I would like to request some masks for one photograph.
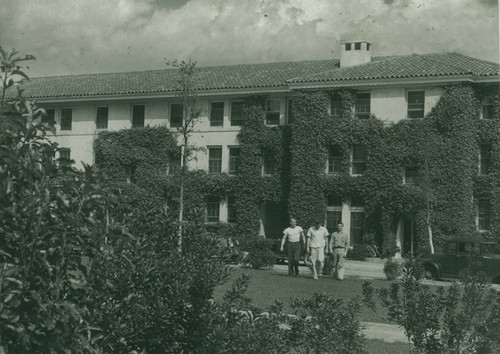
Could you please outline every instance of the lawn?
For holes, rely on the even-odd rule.
[[[286,273],[270,270],[258,270],[234,268],[228,282],[216,288],[215,293],[215,299],[220,300],[235,278],[242,273],[247,273],[251,276],[250,285],[248,289],[247,294],[253,301],[256,306],[262,309],[266,309],[277,300],[281,301],[285,307],[285,311],[293,312],[290,306],[292,300],[297,297],[300,298],[309,297],[315,293],[325,293],[332,297],[340,297],[346,299],[357,297],[361,298],[362,294],[362,285],[366,280],[361,279],[347,278],[341,281],[323,277],[318,280],[314,280],[306,268],[301,267],[301,274],[297,277],[289,277]],[[362,305],[360,316],[361,321],[369,322],[388,323],[388,321]],[[390,282],[382,280],[371,280],[372,285],[376,288],[389,286]],[[383,315],[385,312],[380,306],[377,312]]]

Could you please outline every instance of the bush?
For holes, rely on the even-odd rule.
[[[277,258],[275,253],[271,249],[274,241],[270,239],[266,239],[259,237],[251,237],[244,242],[246,243],[242,246],[244,251],[249,253],[245,256],[241,260],[242,265],[255,269],[272,268]]]
[[[377,290],[382,306],[388,310],[388,320],[396,323],[404,328],[411,351],[431,353],[497,353],[500,349],[500,323],[499,319],[500,311],[500,293],[492,289],[485,274],[481,273],[473,274],[466,274],[460,284],[455,283],[446,290],[441,286],[435,291],[431,291],[430,287],[421,283],[424,273],[422,268],[414,258],[406,259],[403,265],[403,275],[400,280],[392,283],[390,287]],[[375,311],[374,289],[367,281],[363,286],[364,303],[370,308]]]
[[[349,249],[347,253],[347,258],[355,260],[366,260],[364,259],[371,256],[367,250],[365,244],[354,244],[352,249]]]
[[[384,264],[383,271],[387,279],[391,281],[396,279],[400,276],[402,275],[402,268],[401,263],[391,258],[388,258]]]

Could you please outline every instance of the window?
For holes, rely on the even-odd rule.
[[[220,212],[220,198],[211,196],[207,198],[207,210],[206,221],[209,222],[219,222]]]
[[[446,252],[449,253],[454,253],[452,254],[456,253],[457,249],[457,242],[449,242],[447,245]]]
[[[240,152],[240,148],[229,148],[229,166],[228,173],[231,174],[237,174],[239,169]]]
[[[352,169],[351,174],[354,175],[362,175],[366,169],[367,161],[367,149],[365,145],[361,144],[356,144],[353,146],[352,155]]]
[[[228,196],[227,209],[227,222],[230,223],[235,223],[236,221],[236,216],[235,201],[235,197],[233,196]]]
[[[272,151],[266,149],[263,153],[263,175],[270,175],[274,173],[274,157]]]
[[[340,173],[340,169],[342,158],[342,152],[339,145],[331,145],[330,147],[329,145],[328,160],[328,173],[331,174]]]
[[[354,49],[357,50],[361,50],[361,44],[360,42],[356,42],[355,45]]]
[[[366,119],[370,118],[370,94],[369,92],[367,93],[358,93],[356,94],[355,105],[355,116],[360,119]]]
[[[212,102],[210,108],[210,126],[223,126],[224,108],[224,102]]]
[[[408,94],[408,108],[407,117],[411,119],[416,118],[424,118],[424,113],[425,91],[409,91]]]
[[[483,92],[482,105],[482,118],[485,119],[493,119],[495,115],[494,109],[495,105],[495,99],[498,94],[499,93],[495,94],[495,93],[488,90],[484,90]]]
[[[51,125],[54,125],[55,123],[55,109],[47,109],[46,108],[45,113],[42,117],[41,122],[44,123]]]
[[[342,113],[342,102],[341,98],[339,94],[335,94],[331,97],[330,104],[330,115],[333,117],[337,117],[335,118],[341,117]]]
[[[181,167],[181,155],[180,153],[178,154],[172,154],[169,158],[168,170],[168,174],[171,175],[177,174],[180,171]]]
[[[403,183],[405,184],[418,185],[420,182],[419,166],[406,166],[404,169],[404,178]]]
[[[327,208],[326,223],[327,229],[331,232],[337,230],[337,225],[342,222],[342,201],[341,197],[329,195],[327,201]]]
[[[490,200],[486,198],[482,198],[478,200],[478,227],[479,231],[488,231],[490,228]]]
[[[108,127],[108,107],[97,107],[96,114],[96,129],[107,129]]]
[[[230,118],[231,122],[231,126],[241,126],[243,122],[243,102],[231,102],[231,114]]]
[[[208,173],[211,174],[216,174],[221,173],[222,157],[222,148],[220,147],[210,147],[209,150],[209,166]]]
[[[145,106],[143,105],[134,105],[132,111],[132,128],[144,127],[145,113]]]
[[[171,104],[170,121],[170,127],[174,128],[177,127],[182,127],[183,121],[183,117],[184,111],[183,104],[179,103],[175,104]]]
[[[66,108],[61,110],[61,130],[72,130],[72,109],[70,108]]]
[[[287,101],[287,124],[291,124],[294,123],[294,116],[292,106],[292,100],[290,99],[288,100]]]
[[[350,236],[351,244],[358,244],[362,242],[362,238],[364,233],[364,200],[360,197],[355,197],[351,199],[351,215],[350,232]]]
[[[345,49],[346,51],[350,51],[351,49],[351,43],[346,43],[345,45]]]
[[[59,151],[59,166],[62,167],[70,167],[71,165],[71,150],[68,148],[61,148]]]
[[[480,171],[480,175],[488,175],[490,170],[491,162],[491,145],[487,144],[481,144],[480,147],[480,168],[479,166]]]
[[[266,124],[269,125],[279,125],[280,121],[280,100],[274,99],[276,100],[267,100],[265,106]]]

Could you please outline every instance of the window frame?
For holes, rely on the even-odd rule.
[[[96,106],[95,113],[95,124],[96,130],[106,130],[108,129],[109,121],[109,106]],[[106,114],[106,127],[104,128],[100,128],[99,125],[99,109],[103,109],[101,108],[105,108],[107,109]]]
[[[221,198],[217,196],[207,196],[206,199],[206,208],[205,215],[207,224],[208,223],[215,223],[220,222],[220,210]],[[214,211],[216,215],[212,216],[211,216],[209,212],[211,203],[212,204],[212,208],[215,204],[217,204],[217,208],[214,207],[212,211]]]
[[[281,99],[277,98],[270,98],[265,100],[264,113],[265,111],[265,124],[269,126],[276,126],[280,125],[281,115]],[[276,117],[271,121],[270,122],[269,115],[273,114],[271,115],[277,115],[277,122],[275,122]],[[279,107],[268,107],[268,103],[272,103],[273,101]],[[279,110],[268,110],[268,108],[272,108],[276,109],[277,108]]]
[[[329,111],[329,116],[333,118],[340,118],[342,115],[342,97],[337,93],[333,93],[330,98]],[[338,114],[336,114],[337,112],[336,111],[338,110]],[[338,108],[337,106],[338,103]]]
[[[361,243],[365,232],[365,205],[363,200],[363,206],[353,206],[353,199],[352,197],[349,201],[350,224],[349,227],[350,233],[349,231],[350,245],[356,244],[354,242],[354,234],[353,230],[355,229],[353,226],[354,225],[353,220],[354,220],[353,215],[360,214],[361,214],[361,223],[362,221],[361,234],[360,239],[356,241],[360,241],[358,242]],[[359,229],[359,228],[356,227],[356,229]]]
[[[63,131],[72,131],[72,108],[68,107],[64,107],[66,108],[61,108],[60,113],[60,130]],[[63,112],[65,111],[69,111],[70,112],[69,123],[67,121],[63,126],[63,120],[64,116]],[[69,125],[69,130],[68,128]]]
[[[244,101],[240,100],[231,100],[229,106],[229,114],[230,126],[242,126],[243,124],[243,107]],[[233,104],[241,104],[241,118],[236,120],[233,120]],[[233,122],[238,122],[238,124],[233,124]]]
[[[487,232],[491,230],[491,198],[482,197],[478,197],[480,198],[477,198],[477,228],[479,232]],[[487,211],[486,216],[482,215],[481,210],[481,202],[487,201],[487,206]],[[482,228],[482,224],[484,225],[484,221],[486,224],[486,228]],[[482,222],[484,219],[483,223]]]
[[[228,163],[228,174],[233,175],[237,175],[239,171],[240,160],[241,148],[240,146],[229,146],[228,149],[229,160]],[[236,151],[237,149],[238,153],[236,157],[231,155],[231,151]],[[232,165],[235,165],[235,169],[232,169]]]
[[[337,175],[341,173],[341,171],[343,155],[341,146],[338,144],[330,144],[328,147],[327,168],[327,173],[330,175]],[[333,158],[331,152],[334,147],[338,147],[338,149],[339,155],[334,157]],[[338,166],[338,171],[335,171],[335,166]],[[337,162],[337,164],[334,163]]]
[[[222,150],[222,146],[218,145],[216,146],[209,146],[207,147],[208,151],[208,174],[218,174],[222,173],[222,154],[223,154]],[[213,151],[215,150],[219,150],[220,152],[220,157],[215,158],[210,156],[212,150]],[[214,171],[213,164],[218,162],[218,166],[217,171]]]
[[[479,149],[479,175],[484,176],[486,176],[490,174],[490,172],[492,165],[491,157],[492,153],[492,145],[490,144],[484,143],[486,144],[480,144]],[[483,156],[483,148],[486,147],[488,151],[487,156]],[[485,172],[483,171],[486,170]]]
[[[209,126],[212,127],[223,127],[224,125],[225,101],[210,101],[209,104],[210,108],[209,117]],[[222,115],[220,119],[220,122],[219,120],[215,121],[212,120],[213,114],[213,110],[214,112],[212,105],[214,105],[215,104],[222,104]]]
[[[56,109],[54,108],[44,108],[46,114],[41,118],[41,123],[46,123],[50,125],[52,122],[52,125],[55,125],[56,123]],[[48,116],[47,112],[49,111],[53,111],[52,121],[49,121],[46,119]]]
[[[59,150],[59,157],[58,159],[59,167],[71,167],[71,148],[65,147],[61,147]],[[64,156],[63,157],[63,152],[65,153],[67,152],[68,157]]]
[[[343,203],[342,198],[332,195],[328,195],[327,197],[326,220],[325,224],[328,230],[335,230],[337,229],[337,225],[342,222],[343,214]],[[340,218],[331,218],[329,217],[329,213],[340,213]],[[330,202],[332,198],[337,198],[340,200],[340,204],[336,204]],[[337,215],[338,217],[338,214],[331,214],[333,215]],[[328,222],[331,221],[333,222]]]
[[[409,119],[423,119],[425,116],[425,90],[408,90],[406,94],[407,108],[407,114],[406,118]],[[411,109],[410,105],[417,106],[417,103],[410,103],[410,94],[414,94],[416,93],[420,93],[424,96],[423,97],[422,103],[419,103],[417,108],[412,107]],[[421,110],[422,115],[417,117],[410,117],[410,112],[420,112]]]
[[[492,90],[484,89],[482,94],[481,103],[481,119],[490,120],[494,119],[494,115],[493,108],[494,108],[495,96],[496,94]],[[487,112],[487,114],[484,113]]]
[[[368,146],[365,144],[353,144],[351,148],[350,161],[351,159],[350,174],[352,176],[362,176],[366,170],[367,169],[368,153]],[[366,155],[364,159],[359,159],[355,160],[354,157],[354,151],[356,146],[364,146],[364,147],[366,151]],[[362,172],[363,173],[354,173],[354,168],[355,164],[365,164],[364,168]]]
[[[131,107],[131,128],[141,128],[145,127],[146,104],[132,104]],[[143,112],[142,125],[135,125],[134,122],[134,109],[135,107],[139,107],[142,106],[143,108]]]
[[[359,91],[361,92],[356,92],[355,97],[354,110],[354,114],[356,118],[361,119],[369,119],[371,116],[371,92],[369,91]],[[358,111],[358,108],[359,110],[361,104],[359,102],[362,100],[357,96],[359,95],[369,95],[368,99],[364,98],[363,100],[367,100],[368,111]],[[366,101],[365,103],[364,107],[365,105],[366,107]]]
[[[420,166],[416,165],[408,165],[403,167],[403,184],[406,185],[412,185],[416,186],[420,185],[421,181]],[[407,176],[407,173],[408,169],[416,169],[416,175],[414,176]]]
[[[181,128],[183,127],[184,119],[184,104],[179,102],[173,102],[171,103],[170,104],[169,124],[170,129],[171,128]],[[180,122],[177,121],[178,116],[177,118],[176,116],[176,124],[174,125],[172,124],[173,120],[172,121],[174,111],[173,106],[179,106],[181,107],[181,111],[182,113],[180,117]]]
[[[268,149],[264,149],[262,152],[262,176],[272,176],[275,172],[275,164],[274,153],[272,150]],[[269,173],[268,169],[270,167],[271,171]],[[271,164],[266,164],[266,161]]]

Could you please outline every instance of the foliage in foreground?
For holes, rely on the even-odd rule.
[[[500,339],[498,335],[500,331],[500,293],[492,289],[488,279],[483,273],[471,274],[466,274],[460,283],[455,283],[446,290],[442,287],[433,292],[430,287],[421,283],[424,275],[424,270],[415,259],[407,259],[403,265],[403,274],[400,280],[393,282],[389,288],[380,289],[378,294],[382,305],[388,310],[388,319],[398,324],[404,329],[412,352],[438,353],[496,353],[500,351]],[[374,289],[367,281],[363,286],[364,303],[375,311]]]
[[[213,301],[213,289],[227,278],[228,270],[226,261],[229,256],[217,240],[206,233],[200,217],[185,225],[182,253],[177,250],[177,233],[178,225],[161,204],[148,202],[132,202],[123,185],[110,182],[98,169],[88,166],[81,172],[60,165],[53,159],[59,147],[46,137],[51,124],[41,122],[45,111],[20,98],[1,109],[0,122],[0,353],[53,352],[121,353],[128,352],[161,353],[198,352],[237,353],[288,353],[293,348],[299,352],[318,352],[357,353],[363,345],[357,313],[357,305],[318,295],[310,300],[296,300],[294,304],[297,316],[283,314],[281,305],[277,304],[265,313],[253,306],[245,294],[248,284],[248,277],[239,278],[220,304]]]

